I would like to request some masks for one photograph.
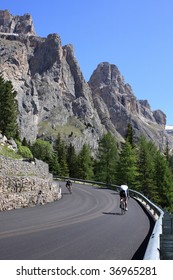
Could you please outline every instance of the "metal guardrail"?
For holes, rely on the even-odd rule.
[[[160,236],[162,233],[162,220],[164,215],[164,211],[153,203],[153,202],[149,200],[149,199],[139,192],[131,189],[129,189],[129,192],[130,196],[138,200],[148,211],[155,221],[155,224],[151,235],[144,255],[143,260],[159,260],[160,258]],[[54,179],[61,179],[65,180],[69,179],[74,182],[83,183],[85,183],[93,185],[103,186],[115,189],[116,191],[120,190],[118,185],[111,184],[107,184],[102,182],[98,182],[89,180],[85,180],[73,178],[58,176],[54,176]]]
[[[130,195],[137,199],[138,199],[139,202],[141,202],[153,217],[155,220],[155,224],[146,249],[143,259],[146,260],[159,260],[160,258],[160,236],[162,233],[162,225],[164,213],[164,211],[143,195],[140,193],[136,191],[130,189]]]

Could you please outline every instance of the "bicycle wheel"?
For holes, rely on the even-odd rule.
[[[124,202],[122,200],[120,203],[121,213],[121,215],[123,215],[125,211],[124,210]]]

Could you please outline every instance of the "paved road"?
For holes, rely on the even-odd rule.
[[[140,259],[143,253],[143,247],[150,229],[151,223],[144,211],[135,200],[129,199],[129,208],[128,213],[124,215],[120,215],[119,202],[119,198],[117,193],[111,190],[105,189],[99,189],[95,187],[85,185],[73,184],[73,193],[70,195],[65,187],[65,183],[61,182],[63,197],[61,200],[46,205],[3,212],[0,213],[0,259],[7,260],[31,259],[50,260],[56,259],[65,260],[71,259],[74,260],[78,259],[85,260],[93,259],[97,260],[102,259],[115,259],[119,260]]]

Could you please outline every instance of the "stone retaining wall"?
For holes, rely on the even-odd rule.
[[[48,164],[40,160],[34,159],[35,160],[30,159],[26,160],[15,160],[7,157],[1,156],[0,157],[0,174],[8,175],[23,176],[36,176],[42,178],[46,178],[51,177],[53,176],[49,173],[49,169]]]
[[[40,204],[43,204],[54,201],[61,198],[61,191],[58,183],[53,182],[53,176],[49,172],[48,165],[40,160],[30,161],[15,160],[0,156],[0,211],[7,210],[15,209],[23,207],[29,207]]]

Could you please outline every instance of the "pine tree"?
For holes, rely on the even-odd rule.
[[[64,142],[61,138],[60,134],[59,133],[56,140],[55,149],[55,155],[59,163],[59,168],[57,164],[57,166],[59,169],[59,174],[57,175],[64,176],[69,176],[69,171],[67,161],[67,150],[66,146]]]
[[[173,175],[173,155],[169,155],[169,165],[171,169]]]
[[[84,180],[89,180],[93,178],[93,161],[89,147],[87,144],[84,144],[81,150],[78,155],[77,160],[77,177]]]
[[[119,160],[117,168],[117,183],[120,184],[126,184],[130,187],[137,188],[137,178],[138,174],[137,167],[137,159],[136,152],[132,147],[131,145],[127,140],[123,145],[122,149],[119,156]]]
[[[145,195],[150,198],[154,197],[155,194],[156,196],[156,188],[154,178],[154,161],[157,150],[153,143],[151,142],[149,142],[142,136],[140,139],[138,146],[138,169],[139,175],[138,177],[140,189],[138,189],[144,193],[144,195]]]
[[[22,141],[22,145],[25,146],[29,147],[27,146],[29,146],[27,141],[25,137],[24,137]]]
[[[169,211],[172,207],[173,210],[173,177],[169,164],[164,156],[158,151],[155,158],[155,180],[158,194],[157,199],[153,198],[155,202],[164,208],[167,208]]]
[[[116,172],[118,157],[117,143],[116,143],[115,139],[111,133],[106,133],[102,138],[99,143],[99,147],[98,152],[97,159],[95,163],[95,177],[97,181],[104,182],[108,184],[115,183],[116,177]]]
[[[134,132],[131,124],[129,122],[128,124],[126,132],[125,139],[125,140],[129,142],[133,148],[134,146]]]
[[[74,146],[70,143],[69,147],[67,149],[67,161],[69,172],[69,176],[72,178],[76,178],[77,174],[77,158]]]
[[[60,173],[60,169],[59,158],[58,151],[54,149],[53,154],[53,160],[52,167],[52,171],[54,175],[59,175]]]
[[[166,143],[165,153],[164,153],[168,162],[169,162],[169,146],[168,139]]]
[[[63,176],[69,176],[69,173],[67,161],[67,151],[64,143],[62,141],[61,146],[61,152],[59,152],[59,157],[60,171],[60,175]]]
[[[0,76],[0,129],[2,133],[2,134],[6,135],[7,138],[11,138],[11,137],[15,138],[17,134],[18,130],[17,123],[17,103],[15,99],[17,93],[13,90],[12,82],[8,81],[5,82],[2,76]]]

